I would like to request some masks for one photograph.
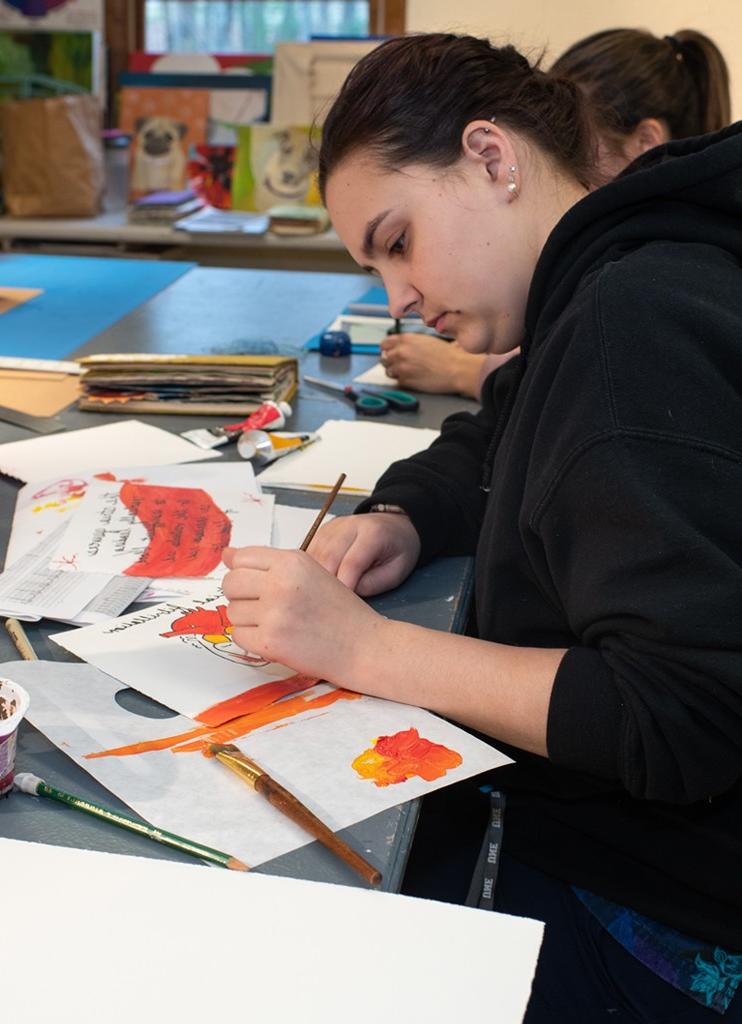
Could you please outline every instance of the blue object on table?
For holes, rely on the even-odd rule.
[[[388,304],[387,294],[384,288],[379,286],[373,286],[361,295],[356,302],[366,304],[384,306]],[[379,352],[379,343],[364,343],[356,342],[351,344],[351,352],[359,354],[375,354]],[[320,351],[320,340],[323,332],[319,332],[310,338],[303,346],[306,351]]]
[[[338,358],[350,356],[351,351],[351,340],[350,336],[346,331],[332,330],[327,330],[320,335],[319,344],[319,350],[321,355]]]
[[[0,286],[44,289],[41,294],[0,316],[0,355],[58,359],[70,353],[165,288],[192,268],[194,263],[128,259],[11,254],[0,256]]]

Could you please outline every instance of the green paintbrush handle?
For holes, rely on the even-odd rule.
[[[38,795],[53,799],[67,806],[170,847],[228,868],[239,870],[250,870],[244,863],[227,854],[160,829],[116,811],[101,806],[84,799],[49,786],[42,780],[30,773],[20,773],[15,776],[15,784],[18,789],[31,795]]]

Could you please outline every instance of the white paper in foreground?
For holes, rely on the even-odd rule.
[[[150,823],[231,854],[254,866],[308,843],[312,839],[224,766],[201,753],[204,742],[234,742],[336,831],[403,802],[510,762],[503,753],[423,709],[336,690],[324,684],[273,706],[268,716],[256,714],[229,735],[223,728],[189,736],[197,724],[181,716],[165,720],[144,718],[122,708],[114,699],[122,684],[87,665],[44,662],[3,664],[2,674],[24,687],[30,694],[29,720],[56,745]],[[87,758],[88,754],[121,749],[137,742],[179,737],[173,748]]]
[[[293,488],[329,490],[343,471],[348,475],[341,492],[370,493],[378,479],[393,462],[410,456],[427,448],[440,434],[435,430],[359,420],[354,421],[340,420],[327,420],[318,430],[321,440],[268,466],[259,476],[261,485]]]
[[[131,465],[135,463],[148,466],[190,462],[219,457],[219,452],[200,449],[180,437],[162,429],[136,420],[122,420],[110,424],[2,444],[0,448],[0,472],[26,482],[50,479],[63,468],[66,473],[79,473],[91,470],[96,471]]]
[[[258,664],[231,640],[231,628],[226,617],[226,600],[214,583],[207,599],[166,602],[124,615],[111,621],[51,635],[53,641],[83,660],[189,718],[216,721],[215,706],[261,686],[294,677],[294,671],[278,663]],[[232,717],[240,711],[232,709],[226,717]]]
[[[203,869],[182,864],[0,839],[0,861],[8,878],[32,878],[34,903],[44,908],[44,946],[54,954],[45,958],[43,984],[39,983],[37,957],[19,954],[3,989],[4,1018],[17,1024],[99,1021],[103,1007],[106,1024],[127,1024],[140,1020],[201,1024],[214,1019],[215,1006],[249,1008],[248,1019],[265,1024],[348,1024],[379,1024],[388,1007],[395,1020],[439,1024],[492,1020],[500,1024],[519,1024],[524,1018],[544,928],[536,921],[386,893],[280,877]],[[28,912],[28,888],[8,885],[2,901],[17,950],[34,950],[38,944],[38,917]],[[127,984],[121,984],[122,963],[127,965]],[[325,958],[312,955],[315,950],[328,951]]]

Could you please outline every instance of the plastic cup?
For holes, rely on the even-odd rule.
[[[15,760],[18,729],[29,707],[29,697],[26,691],[17,684],[5,678],[0,678],[0,796],[7,794],[13,786]]]

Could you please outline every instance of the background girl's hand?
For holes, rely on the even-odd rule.
[[[230,570],[223,579],[222,590],[229,603],[227,613],[233,628],[232,637],[239,646],[273,662],[283,663],[298,672],[325,679],[337,685],[351,686],[357,677],[360,659],[377,650],[385,620],[305,552],[257,547],[224,550],[223,559]]]
[[[420,551],[420,538],[407,515],[395,513],[370,513],[361,515],[338,517],[320,529],[309,548],[309,553],[328,572],[335,576],[350,589],[363,596],[371,596],[394,588],[407,578],[417,564]]]
[[[429,335],[409,333],[386,336],[381,342],[381,360],[389,376],[396,379],[400,386],[431,393],[456,393],[479,399],[481,388],[481,372],[485,356],[468,354],[454,342],[447,342]]]

